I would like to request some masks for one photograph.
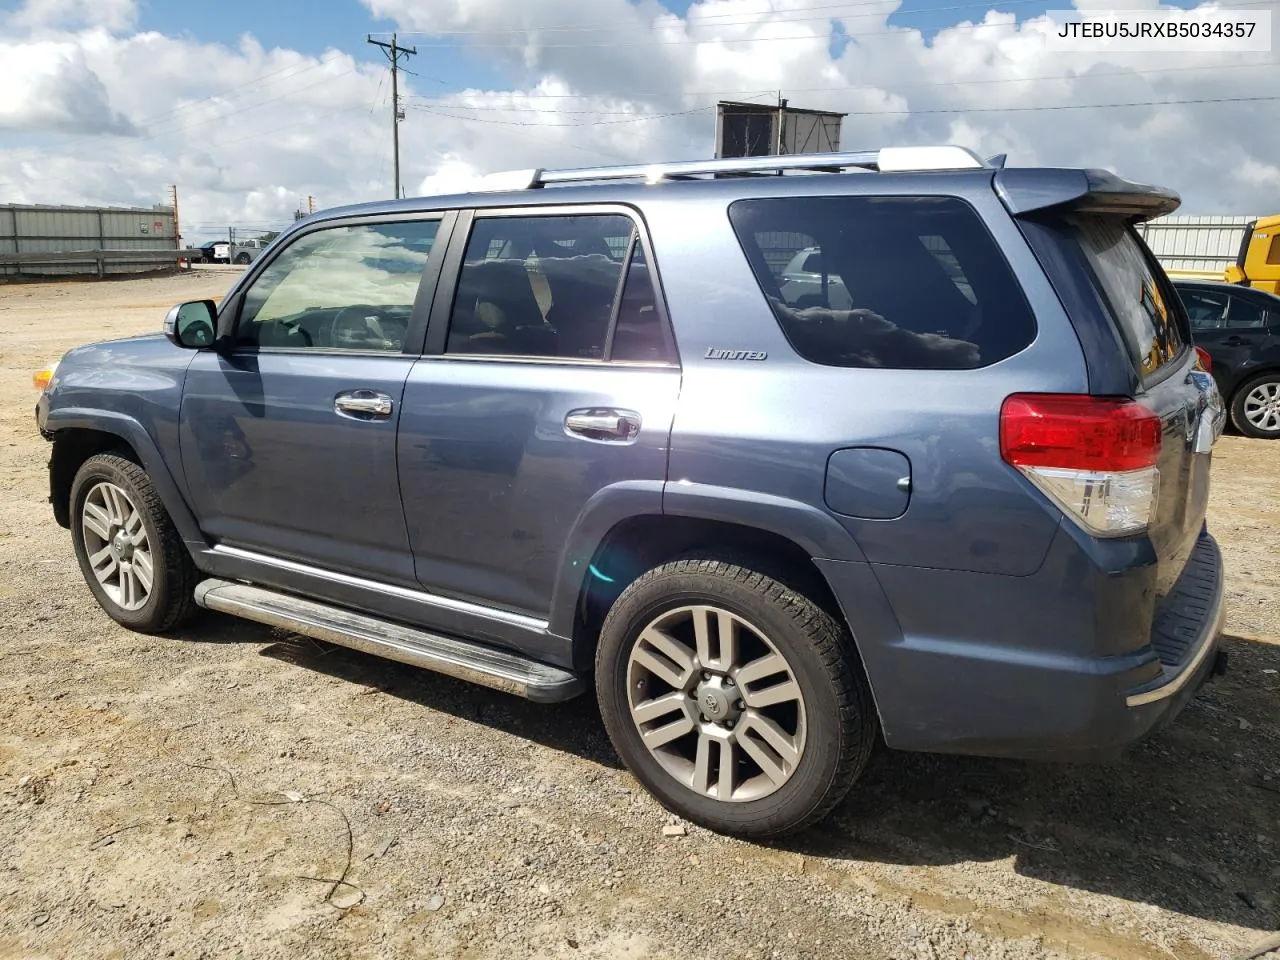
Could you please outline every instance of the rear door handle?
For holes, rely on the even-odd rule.
[[[1235,346],[1244,344],[1248,342],[1245,338],[1238,335],[1234,335],[1227,338],[1222,342],[1225,344]]]
[[[625,442],[634,439],[640,430],[641,420],[639,414],[629,411],[609,409],[590,409],[570,412],[565,419],[565,429],[568,434],[586,439],[604,442]]]
[[[361,389],[341,393],[336,396],[334,402],[334,410],[341,416],[351,419],[370,421],[384,421],[390,418],[394,408],[394,404],[390,396],[373,390]]]

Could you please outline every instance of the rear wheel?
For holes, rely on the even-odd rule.
[[[1270,372],[1250,380],[1238,389],[1232,402],[1231,411],[1232,422],[1241,433],[1251,437],[1269,439],[1280,439],[1280,372]]]
[[[190,556],[148,476],[140,466],[118,455],[104,454],[88,458],[78,471],[71,489],[71,528],[76,556],[85,579],[104,611],[122,625],[145,634],[169,631],[198,614],[193,594],[198,575]]]
[[[246,265],[250,263],[251,259],[250,255],[246,253],[241,253],[235,257],[235,263],[239,265]]]
[[[739,565],[710,559],[677,561],[647,572],[625,590],[606,617],[597,654],[596,684],[605,726],[627,767],[664,806],[691,821],[723,833],[761,837],[796,832],[820,820],[844,797],[862,770],[879,733],[869,691],[844,626],[812,600],[779,581]]]

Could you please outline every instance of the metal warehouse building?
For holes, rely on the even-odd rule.
[[[1139,225],[1138,230],[1166,270],[1206,272],[1221,275],[1228,266],[1236,263],[1248,224],[1259,218],[1249,215],[1172,215],[1159,218]]]
[[[159,252],[175,250],[178,246],[175,213],[171,206],[157,206],[153,208],[83,207],[9,204],[0,206],[0,276],[29,275],[100,275],[153,270],[166,265]],[[104,251],[109,255],[93,256]],[[130,259],[131,252],[139,255]]]

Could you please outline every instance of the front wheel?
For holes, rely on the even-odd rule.
[[[193,595],[198,575],[189,554],[145,471],[138,464],[117,455],[103,454],[88,458],[76,474],[71,491],[71,528],[75,552],[85,580],[106,613],[123,626],[142,633],[161,633],[175,628],[198,614]]]
[[[247,254],[241,253],[235,259],[235,263],[239,265],[248,265],[251,261],[251,257]]]
[[[1250,380],[1237,390],[1231,405],[1231,419],[1236,428],[1246,436],[1265,439],[1280,439],[1280,372],[1269,372]]]
[[[606,617],[597,654],[596,685],[605,726],[625,765],[664,806],[693,822],[722,833],[765,838],[794,832],[818,822],[844,797],[864,767],[878,735],[877,719],[857,655],[843,625],[807,596],[760,572],[720,560],[690,559],[663,565],[644,574],[624,591]]]

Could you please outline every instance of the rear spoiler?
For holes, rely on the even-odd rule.
[[[1131,222],[1141,222],[1171,213],[1180,206],[1181,198],[1176,192],[1161,187],[1129,181],[1103,170],[1083,169],[1004,168],[994,174],[994,189],[1011,214],[1022,215],[1053,209],[1122,216]]]

